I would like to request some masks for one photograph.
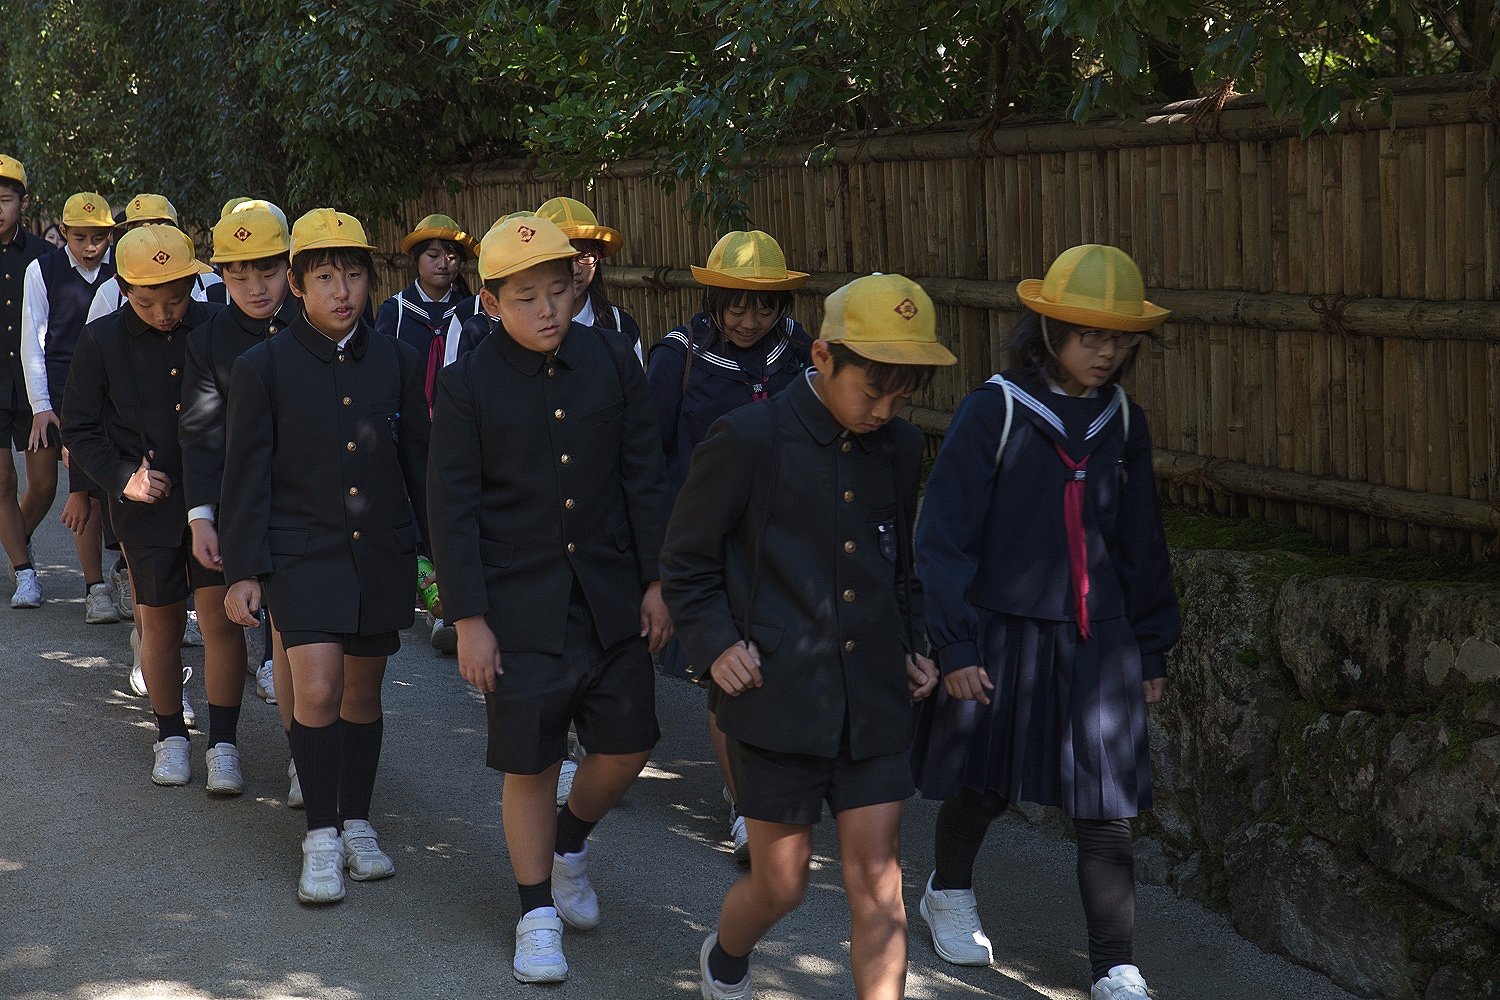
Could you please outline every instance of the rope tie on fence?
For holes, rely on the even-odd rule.
[[[671,287],[667,282],[667,275],[672,269],[670,265],[662,265],[653,269],[650,274],[645,275],[642,280],[645,287],[659,293],[664,293],[670,291]]]
[[[1205,456],[1203,464],[1195,469],[1183,472],[1177,479],[1179,484],[1210,492],[1220,492],[1224,490],[1223,486],[1215,481],[1213,477],[1217,468],[1225,464],[1227,460]]]
[[[1308,304],[1310,309],[1319,316],[1319,329],[1325,335],[1331,337],[1349,337],[1353,335],[1345,323],[1347,307],[1359,298],[1340,295],[1331,297],[1320,295],[1309,297]]]

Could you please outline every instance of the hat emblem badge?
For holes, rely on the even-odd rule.
[[[91,212],[95,211],[96,207],[91,201],[84,203],[83,208],[85,212]]]
[[[529,243],[536,234],[536,229],[525,226],[520,226],[517,231],[520,240],[524,243]]]
[[[918,311],[916,304],[909,298],[904,298],[899,304],[895,306],[893,311],[899,316],[905,320],[909,321],[914,318]]]
[[[249,230],[242,226],[241,225],[232,235],[241,242],[243,242],[250,238],[252,234]]]
[[[163,266],[171,259],[171,255],[164,250],[159,250],[151,259],[156,263]]]

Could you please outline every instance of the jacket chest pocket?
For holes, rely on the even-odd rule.
[[[608,424],[616,420],[621,416],[624,406],[624,400],[619,400],[600,409],[595,410],[581,416],[577,424],[577,430],[582,431],[597,428]]]

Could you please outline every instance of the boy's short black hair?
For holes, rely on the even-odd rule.
[[[185,291],[190,291],[196,281],[197,275],[185,275],[187,276],[157,285],[138,287],[165,288],[176,286],[182,286]],[[132,284],[123,277],[117,274],[116,279],[121,293],[125,294],[135,290],[138,286]]]
[[[332,247],[305,250],[295,255],[291,261],[291,270],[295,278],[300,282],[311,269],[330,265],[342,269],[360,269],[369,275],[371,287],[375,285],[374,262],[372,253],[368,250],[355,247]]]
[[[926,365],[881,363],[865,358],[843,344],[825,342],[833,359],[833,375],[847,367],[853,366],[864,370],[872,388],[882,394],[899,393],[915,393],[927,387],[934,375],[934,367]]]
[[[491,279],[483,281],[483,288],[493,297],[498,299],[500,291],[508,280],[515,275]],[[538,267],[548,264],[560,265],[570,282],[572,277],[572,262],[567,258],[560,258],[552,261],[545,261],[533,266]]]
[[[787,290],[772,291],[724,288],[715,286],[706,286],[703,294],[702,311],[717,328],[721,316],[726,309],[743,306],[755,309],[774,309],[779,319],[789,313],[794,297],[792,292]]]
[[[461,261],[467,258],[468,252],[464,246],[456,241],[452,240],[433,238],[422,242],[412,247],[409,252],[409,256],[413,264],[419,259],[434,242],[439,243],[444,249],[458,257]]]
[[[1010,363],[1027,375],[1060,378],[1062,373],[1052,352],[1085,327],[1051,318],[1047,319],[1044,332],[1041,315],[1028,308],[1013,328],[1010,339]],[[1132,369],[1139,351],[1139,347],[1130,350],[1107,384],[1114,385],[1123,379]],[[1048,351],[1048,339],[1052,346],[1052,351]]]
[[[0,188],[8,189],[16,193],[20,197],[25,198],[28,194],[26,186],[20,181],[14,178],[6,177],[0,177]]]

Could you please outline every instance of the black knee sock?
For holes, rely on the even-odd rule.
[[[517,883],[520,900],[522,917],[536,909],[544,907],[555,907],[549,879],[533,885]]]
[[[748,954],[743,956],[734,956],[725,951],[717,939],[708,957],[708,966],[710,977],[721,984],[732,985],[742,982],[749,973],[750,958]]]
[[[176,713],[168,715],[155,714],[158,731],[158,741],[164,740],[170,737],[177,736],[187,738],[189,735],[183,713],[180,709]]]
[[[217,706],[210,702],[208,707],[209,723],[209,749],[222,744],[235,745],[237,741],[237,728],[242,706]]]
[[[1132,832],[1129,819],[1113,820],[1074,820],[1078,842],[1078,880],[1088,928],[1089,952],[1093,981],[1104,978],[1114,966],[1132,963],[1135,885]]]
[[[559,811],[557,816],[555,852],[560,855],[580,853],[584,848],[587,838],[597,823],[587,822],[577,817],[566,803]]]
[[[339,814],[341,820],[368,819],[383,738],[383,716],[370,723],[355,723],[341,719],[344,735],[344,748],[339,787]]]
[[[105,582],[102,580],[90,581],[86,581],[85,586],[85,592],[84,596],[87,597],[94,586],[101,585]]]
[[[326,727],[308,727],[294,720],[291,729],[292,750],[304,796],[307,829],[338,828],[339,786],[343,754],[343,726],[340,720]]]
[[[16,575],[24,571],[33,569],[34,568],[32,563],[28,561],[13,565],[13,571]]]
[[[1008,809],[1008,801],[995,792],[964,788],[940,807],[935,826],[935,873],[932,886],[936,890],[971,889],[974,864],[988,829],[992,822]]]

